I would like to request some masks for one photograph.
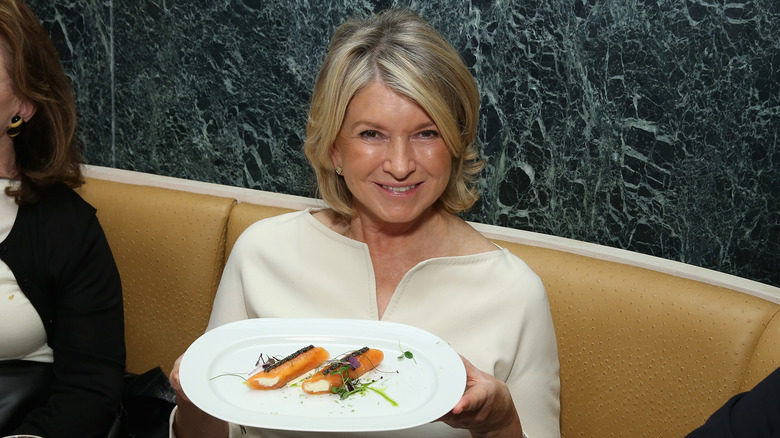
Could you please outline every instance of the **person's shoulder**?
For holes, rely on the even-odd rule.
[[[96,209],[83,199],[76,191],[64,184],[57,183],[41,188],[36,202],[20,206],[20,213],[30,220],[28,225],[54,241],[67,241],[73,244],[79,244],[85,239],[103,231],[97,218]]]
[[[269,233],[276,233],[286,228],[293,226],[304,219],[304,214],[308,211],[304,210],[285,213],[262,219],[252,223],[243,231],[242,236],[246,234]]]
[[[453,215],[450,222],[450,230],[451,242],[455,247],[452,252],[457,255],[468,255],[477,254],[494,251],[498,249],[496,245],[468,223],[460,218]]]
[[[475,233],[480,237],[473,236],[469,233],[474,242],[472,248],[481,250],[479,252],[491,255],[492,267],[494,274],[507,279],[513,279],[523,284],[530,289],[536,289],[543,292],[544,290],[543,282],[537,273],[521,258],[510,250],[499,245],[486,237],[468,224],[467,225]]]
[[[538,278],[538,274],[521,258],[508,249],[503,247],[499,247],[505,259],[510,266],[514,269],[526,275],[533,276]]]
[[[90,216],[95,214],[96,209],[86,201],[73,189],[62,183],[58,183],[42,187],[39,192],[39,198],[35,204],[42,210],[47,211],[56,210],[60,216],[67,214],[82,216]]]
[[[240,247],[248,242],[262,241],[267,242],[283,240],[287,239],[291,235],[296,234],[302,223],[306,220],[305,215],[308,215],[308,210],[300,210],[282,214],[262,219],[250,224],[239,236],[236,242],[236,246]]]
[[[507,249],[499,246],[491,240],[486,237],[469,223],[458,218],[453,223],[452,241],[457,246],[454,252],[458,255],[467,255],[488,253],[494,255],[497,262],[496,268],[503,268],[509,274],[525,281],[535,282],[541,284],[538,276],[530,267],[526,262]]]

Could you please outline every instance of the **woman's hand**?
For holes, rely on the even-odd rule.
[[[205,437],[223,438],[228,436],[229,428],[228,423],[213,417],[202,411],[189,400],[183,390],[179,378],[179,370],[183,355],[176,359],[169,377],[170,383],[176,393],[177,410],[174,418],[173,427],[176,438],[207,438]]]
[[[183,355],[180,355],[175,361],[171,372],[169,375],[169,380],[172,387],[176,393],[176,398],[177,404],[181,401],[190,402],[186,396],[181,386],[179,378],[179,373],[180,365]]]
[[[438,420],[456,428],[468,429],[473,437],[522,437],[522,427],[509,390],[505,383],[478,369],[466,359],[461,356],[465,366],[467,378],[465,391],[463,396],[448,414]]]

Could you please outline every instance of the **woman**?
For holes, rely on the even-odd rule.
[[[454,214],[470,207],[478,197],[473,184],[481,167],[475,144],[479,103],[477,85],[459,56],[446,40],[417,15],[405,10],[389,10],[365,20],[349,20],[336,31],[314,89],[307,128],[305,151],[316,172],[321,193],[330,208],[293,213],[252,224],[239,238],[227,263],[212,311],[209,329],[239,319],[262,317],[324,317],[370,319],[406,323],[429,331],[449,342],[464,358],[468,383],[463,397],[441,421],[415,429],[383,433],[376,436],[462,436],[559,437],[559,389],[557,347],[548,303],[541,280],[520,260],[492,243]],[[287,436],[284,432],[245,429],[211,418],[188,401],[178,382],[178,361],[170,378],[179,398],[172,426],[177,437],[241,436],[243,429],[251,436]]]
[[[119,412],[125,360],[122,296],[119,275],[94,209],[71,189],[82,184],[81,159],[75,135],[76,115],[71,88],[50,38],[29,8],[19,0],[4,0],[0,5],[0,120],[8,128],[0,130],[0,180],[5,195],[0,202],[0,378],[0,436],[25,433],[53,438],[106,437]]]

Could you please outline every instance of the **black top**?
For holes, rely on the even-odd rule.
[[[46,189],[37,204],[20,206],[10,234],[0,245],[0,257],[11,269],[21,289],[41,317],[53,355],[54,380],[48,402],[28,413],[12,431],[0,431],[0,435],[26,433],[52,438],[65,437],[105,437],[118,411],[122,395],[125,354],[122,293],[119,274],[106,238],[92,207],[71,189],[63,185],[55,185]]]
[[[736,395],[729,400],[709,418],[705,424],[689,434],[686,438],[768,438],[780,436],[780,367],[755,386],[752,390]]]

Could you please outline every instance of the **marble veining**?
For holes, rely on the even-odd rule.
[[[486,161],[481,202],[463,216],[470,220],[567,237],[677,260],[780,286],[779,138],[780,114],[780,3],[776,0],[733,1],[713,0],[562,0],[382,1],[140,0],[132,3],[98,0],[30,0],[30,4],[52,34],[75,86],[87,160],[94,164],[305,196],[313,195],[313,176],[301,152],[308,98],[330,34],[346,17],[398,5],[415,9],[450,39],[478,80],[482,97],[480,136]]]

